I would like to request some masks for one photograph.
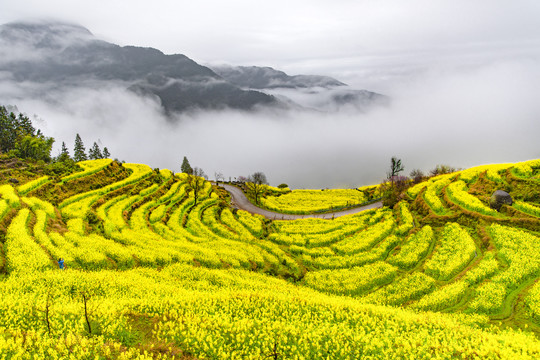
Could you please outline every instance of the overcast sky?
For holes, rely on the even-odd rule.
[[[267,113],[254,120],[253,116],[231,112],[203,114],[182,121],[179,128],[164,133],[162,126],[147,128],[148,118],[159,118],[159,111],[119,88],[66,90],[55,95],[55,105],[30,97],[31,84],[0,84],[0,100],[15,103],[28,112],[39,114],[50,134],[61,139],[74,137],[73,122],[79,121],[77,128],[87,139],[98,138],[117,156],[125,159],[178,170],[182,153],[186,154],[211,175],[218,169],[228,176],[246,175],[254,171],[266,171],[272,183],[288,182],[296,187],[329,187],[362,185],[379,181],[391,155],[403,157],[407,172],[417,167],[426,170],[440,163],[466,167],[483,163],[517,161],[540,157],[538,138],[540,131],[540,0],[408,0],[286,0],[263,1],[243,0],[155,1],[25,0],[1,0],[0,23],[42,18],[79,23],[100,38],[117,44],[153,47],[168,53],[182,53],[202,64],[222,64],[271,66],[293,74],[330,75],[354,87],[376,91],[392,97],[392,108],[377,110],[364,115],[344,114],[314,118],[305,114],[292,114],[287,121],[276,122]],[[112,113],[117,118],[129,118],[130,124],[116,124],[113,130],[105,126]],[[135,139],[150,139],[155,139],[144,148]],[[223,124],[234,124],[235,132]]]
[[[389,90],[388,81],[408,80],[411,72],[424,71],[428,68],[462,65],[471,66],[507,58],[538,56],[540,47],[540,0],[444,0],[284,0],[264,1],[242,0],[201,0],[197,1],[175,0],[111,0],[98,2],[89,0],[2,0],[0,23],[32,18],[50,18],[78,23],[86,27],[99,37],[118,44],[154,47],[168,53],[182,53],[201,63],[220,63],[274,66],[293,73],[311,73],[331,75],[359,86],[369,87],[374,90]]]

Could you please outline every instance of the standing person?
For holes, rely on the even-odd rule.
[[[63,270],[64,270],[64,260],[61,258],[59,258],[58,263],[60,269]]]

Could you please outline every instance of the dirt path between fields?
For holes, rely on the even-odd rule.
[[[251,203],[241,189],[235,186],[224,184],[218,185],[221,186],[231,194],[231,202],[233,207],[253,213],[262,215],[268,219],[279,220],[293,220],[307,218],[313,218],[330,219],[346,215],[354,214],[366,210],[383,207],[381,201],[367,205],[342,211],[332,213],[299,215],[278,213],[260,208]]]

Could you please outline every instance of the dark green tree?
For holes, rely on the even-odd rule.
[[[187,158],[187,157],[184,156],[181,166],[181,171],[182,173],[191,174],[193,173],[193,170]]]
[[[50,153],[54,142],[54,138],[44,136],[41,131],[34,128],[30,119],[21,113],[17,117],[12,111],[8,114],[7,110],[4,106],[0,106],[0,151],[5,153],[9,152],[16,156],[23,158],[30,158],[38,160],[51,161]]]
[[[36,130],[33,126],[31,121],[28,117],[23,115],[24,114],[19,114],[17,121],[18,126],[18,130],[19,136],[34,136]],[[42,133],[38,130],[38,135]],[[11,115],[14,116],[13,112]]]
[[[62,146],[60,155],[57,157],[57,161],[61,162],[65,162],[66,161],[71,160],[67,146],[66,147],[65,142],[62,142]]]
[[[17,139],[16,126],[15,120],[9,115],[5,107],[1,105],[0,110],[0,152],[6,153],[14,148]]]
[[[111,155],[107,147],[104,147],[103,150],[103,158],[108,159],[109,159]]]
[[[95,142],[94,142],[92,147],[89,151],[89,158],[94,160],[103,158],[103,156],[100,149],[98,144]]]
[[[87,159],[86,151],[82,140],[79,134],[78,133],[76,134],[74,150],[74,155],[73,157],[76,162],[82,161]]]
[[[12,111],[10,114],[4,106],[0,106],[0,151],[6,153],[16,148],[18,142],[22,141],[24,137],[28,136],[32,137],[41,135],[41,133],[35,134],[35,128],[33,127],[30,119],[22,114],[17,117]]]

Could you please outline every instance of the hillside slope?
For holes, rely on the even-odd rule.
[[[60,177],[40,169],[38,164],[2,168],[0,174],[0,233],[2,237],[2,271],[0,313],[2,318],[0,354],[8,356],[24,349],[30,354],[51,353],[133,358],[241,358],[315,358],[353,359],[368,355],[377,358],[474,358],[539,358],[540,294],[540,159],[522,163],[482,166],[429,179],[410,188],[396,207],[372,210],[332,220],[310,219],[277,222],[229,208],[226,192],[206,182],[197,203],[187,186],[186,175],[103,159],[79,163],[80,171]],[[486,206],[490,195],[497,189],[507,190],[516,201],[498,212]],[[58,270],[57,259],[63,257],[67,270]]]
[[[109,84],[118,84],[139,94],[156,98],[167,113],[180,112],[192,109],[218,109],[227,108],[250,110],[260,106],[285,107],[277,99],[270,95],[255,91],[243,90],[228,82],[208,68],[181,54],[167,55],[156,49],[131,46],[120,46],[95,38],[90,31],[78,25],[53,22],[15,22],[0,26],[0,45],[6,50],[0,60],[0,69],[17,82],[31,82],[39,84],[45,93],[60,86],[97,86],[104,89]]]

